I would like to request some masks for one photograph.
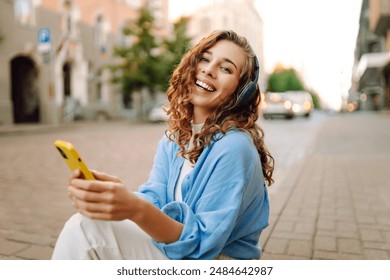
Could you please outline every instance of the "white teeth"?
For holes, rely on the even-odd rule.
[[[211,92],[215,91],[215,89],[207,84],[199,80],[197,80],[196,83],[197,85]]]

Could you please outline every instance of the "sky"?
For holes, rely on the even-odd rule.
[[[321,97],[324,103],[333,108],[340,109],[342,96],[347,96],[351,83],[352,71],[354,59],[354,53],[359,24],[359,20],[362,0],[255,0],[255,6],[264,23],[264,59],[263,64],[267,73],[271,73],[277,63],[287,67],[292,66],[300,72],[307,87],[316,91]],[[199,8],[211,4],[214,0],[170,0],[170,16],[173,20],[182,14],[191,14]]]

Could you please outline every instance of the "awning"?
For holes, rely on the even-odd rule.
[[[366,71],[367,69],[372,68],[381,68],[385,66],[389,61],[390,63],[390,53],[386,52],[381,52],[383,53],[367,53],[362,55],[356,68],[355,75],[356,80],[360,80],[360,79]]]

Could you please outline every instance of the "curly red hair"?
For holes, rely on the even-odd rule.
[[[170,108],[168,109],[169,119],[166,134],[170,141],[176,142],[180,147],[179,155],[188,159],[193,163],[197,161],[204,147],[210,145],[211,141],[215,141],[214,137],[218,133],[224,134],[232,127],[249,132],[252,137],[262,163],[262,170],[266,181],[270,186],[274,181],[272,177],[274,168],[274,159],[264,144],[264,133],[262,129],[256,122],[259,116],[259,105],[261,101],[260,91],[257,89],[255,97],[243,106],[237,106],[238,97],[241,91],[249,81],[254,80],[255,72],[254,54],[246,38],[239,36],[233,31],[223,30],[225,31],[215,31],[203,39],[189,51],[183,57],[180,63],[173,73],[170,80],[170,85],[167,91],[167,96],[170,103]],[[201,131],[195,135],[193,148],[187,151],[187,145],[191,139],[192,133],[191,123],[193,115],[193,106],[189,101],[191,89],[194,85],[197,64],[201,60],[203,52],[215,45],[219,40],[227,40],[232,42],[243,49],[246,54],[246,59],[240,77],[239,84],[232,97],[222,102],[206,120]]]

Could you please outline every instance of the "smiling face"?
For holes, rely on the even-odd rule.
[[[243,49],[232,42],[227,40],[220,40],[210,48],[204,51],[200,60],[197,65],[196,72],[196,78],[190,94],[190,101],[193,106],[193,123],[197,124],[204,123],[207,117],[216,109],[219,104],[232,96],[239,84],[240,77],[246,57]]]

